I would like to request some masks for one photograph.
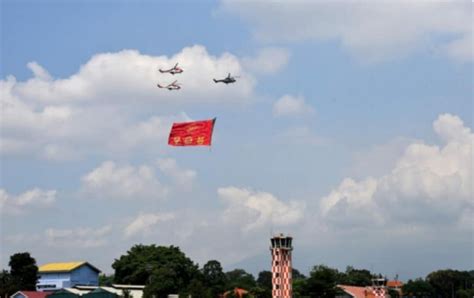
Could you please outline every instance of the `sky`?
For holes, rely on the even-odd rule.
[[[269,238],[278,232],[294,236],[293,266],[307,275],[314,265],[323,264],[343,270],[349,265],[405,280],[422,276],[439,269],[472,270],[474,266],[473,123],[473,10],[471,1],[240,1],[102,1],[1,0],[0,123],[0,265],[7,269],[10,254],[28,250],[40,265],[50,262],[86,260],[109,275],[112,263],[135,244],[177,245],[200,266],[215,258],[228,270],[240,267],[254,274],[270,268]],[[212,147],[168,147],[167,139],[172,122],[212,119],[217,116]],[[169,68],[178,62],[185,72],[174,76],[157,72],[159,68]],[[156,83],[167,84],[176,79],[183,85],[179,92],[156,88]],[[212,79],[225,77],[228,72],[238,76],[236,84],[215,84]]]

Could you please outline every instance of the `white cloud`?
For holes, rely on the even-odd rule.
[[[56,103],[91,101],[95,103],[102,102],[114,103],[118,101],[133,102],[141,101],[166,102],[216,102],[242,100],[247,100],[252,93],[254,83],[254,79],[246,73],[237,57],[229,53],[225,53],[218,57],[210,55],[203,46],[198,45],[185,48],[180,52],[171,57],[163,56],[152,56],[144,55],[135,50],[125,50],[114,53],[102,53],[94,55],[78,72],[65,79],[45,80],[46,71],[36,63],[28,64],[35,76],[26,82],[19,82],[14,85],[12,93],[22,99],[43,102]],[[213,77],[226,75],[228,72],[241,74],[238,86],[221,86],[212,82]],[[183,89],[178,92],[170,92],[166,90],[161,90],[156,87],[157,82],[168,83],[177,80],[183,84]],[[159,73],[157,68],[167,68],[177,63],[185,70],[182,74],[175,76]],[[230,94],[229,89],[233,90]]]
[[[114,225],[104,225],[93,227],[87,227],[79,225],[75,222],[73,227],[56,227],[41,228],[41,223],[47,222],[40,219],[45,217],[41,214],[36,224],[29,224],[33,230],[19,230],[18,226],[12,227],[10,230],[4,229],[0,236],[2,243],[2,256],[6,256],[11,255],[19,251],[29,251],[35,258],[39,264],[44,264],[48,262],[56,262],[59,260],[87,260],[106,273],[110,274],[110,266],[114,256],[119,256],[115,249],[123,243],[117,238],[114,239]],[[4,257],[2,264],[4,266],[8,266],[8,261]]]
[[[20,214],[39,208],[44,208],[51,207],[56,200],[56,190],[48,190],[48,191],[37,188],[35,188],[15,196],[7,193],[4,189],[0,189],[0,210],[8,214]]]
[[[381,176],[385,174],[393,168],[399,158],[404,152],[408,145],[419,141],[411,138],[397,137],[383,144],[377,144],[368,149],[364,149],[354,153],[353,164],[349,170],[349,175],[355,178],[363,178],[367,176]]]
[[[58,161],[71,160],[78,159],[80,156],[79,152],[75,151],[72,147],[65,144],[56,144],[50,143],[52,144],[47,144],[45,145],[41,156],[45,158],[46,159],[53,161]]]
[[[377,181],[373,178],[369,178],[361,182],[357,182],[349,178],[345,178],[338,187],[336,191],[332,191],[328,196],[324,197],[321,201],[321,212],[326,215],[336,204],[343,200],[352,206],[360,206],[362,207],[370,205],[372,202],[372,198],[376,190],[377,185]]]
[[[243,231],[249,231],[263,227],[266,225],[287,226],[295,223],[303,218],[304,203],[293,201],[285,203],[278,199],[270,193],[262,192],[255,192],[245,189],[233,187],[218,188],[218,194],[221,199],[228,204],[226,209],[223,214],[223,220],[234,221],[244,224]]]
[[[106,161],[82,177],[82,191],[84,196],[91,196],[97,198],[124,199],[148,198],[149,199],[165,199],[171,191],[190,191],[197,176],[196,170],[181,168],[173,158],[160,158],[154,163],[137,166],[127,165],[119,165],[112,161]],[[169,185],[158,179],[158,175],[168,178],[174,183]]]
[[[17,82],[14,78],[10,77],[5,81],[0,81],[2,115],[0,122],[2,129],[0,144],[0,151],[3,155],[8,154],[29,154],[52,159],[61,159],[79,154],[83,150],[103,147],[105,141],[117,135],[124,124],[112,108],[96,108],[82,107],[59,104],[43,104],[36,102],[29,102],[13,94],[12,90]]]
[[[47,245],[55,247],[60,246],[58,247],[78,248],[76,247],[85,248],[101,247],[108,244],[107,236],[111,233],[112,227],[107,225],[99,228],[86,228],[82,227],[71,229],[60,229],[50,228],[46,230],[44,234]]]
[[[162,185],[156,176],[154,168],[146,165],[136,167],[127,165],[120,166],[111,161],[106,161],[86,175],[82,178],[83,190],[86,194],[96,197],[127,199],[144,198],[162,199],[167,196],[168,189]]]
[[[442,114],[433,124],[433,128],[443,141],[447,143],[451,142],[462,143],[468,143],[472,137],[471,128],[465,127],[463,121],[458,117],[454,115],[448,114]]]
[[[112,156],[129,152],[131,150],[154,151],[164,151],[167,146],[166,138],[173,121],[188,121],[189,117],[184,113],[167,116],[152,116],[147,119],[137,119],[132,113],[137,112],[142,108],[130,109],[112,105],[107,106],[71,105],[48,105],[27,104],[10,92],[15,80],[11,78],[4,82],[0,82],[2,111],[0,122],[2,133],[0,137],[0,154],[5,155],[23,155],[27,154],[52,160],[64,160],[81,158],[90,154]]]
[[[331,141],[330,139],[316,135],[312,131],[308,126],[297,126],[291,127],[280,132],[276,135],[277,141],[278,141],[284,144],[288,144],[288,143],[301,145],[305,145],[320,146],[329,144]]]
[[[284,95],[274,103],[273,108],[273,112],[274,116],[299,116],[312,113],[315,111],[312,107],[305,103],[305,100],[303,96]]]
[[[330,221],[340,221],[348,224],[361,223],[382,223],[399,222],[438,223],[462,221],[466,216],[464,212],[469,212],[472,216],[474,211],[473,196],[473,153],[474,135],[469,128],[465,126],[459,117],[448,114],[442,114],[433,124],[433,128],[443,141],[445,146],[428,145],[421,143],[413,143],[408,146],[389,173],[377,178],[369,178],[359,181],[347,178],[334,190],[328,196],[322,197],[320,205],[320,213]]]
[[[52,79],[51,75],[49,74],[47,70],[46,70],[40,65],[36,62],[29,62],[27,65],[28,68],[32,71],[34,76],[37,80],[46,81],[51,81]]]
[[[151,230],[157,226],[160,222],[164,222],[172,220],[176,217],[173,213],[144,213],[137,216],[131,223],[126,226],[124,230],[124,236],[129,237],[139,234],[145,235],[149,234]]]
[[[140,148],[149,148],[144,151],[151,151],[155,153],[158,151],[164,151],[167,145],[168,136],[173,122],[180,122],[193,121],[186,113],[179,113],[181,114],[170,116],[153,116],[145,120],[128,126],[119,131],[116,139],[110,140],[107,146],[112,151],[118,152],[122,151],[126,152],[132,150],[136,150]]]
[[[440,52],[446,54],[453,59],[460,62],[468,62],[473,60],[473,50],[474,52],[473,45],[473,35],[472,30],[471,32],[462,37],[451,42],[440,48]]]
[[[61,137],[65,130],[64,124],[71,120],[75,112],[72,108],[66,105],[46,105],[41,107],[37,107],[33,104],[26,103],[12,93],[16,81],[13,77],[9,77],[6,81],[0,81],[0,88],[2,112],[2,116],[0,122],[2,129],[2,139],[10,140],[10,143],[15,143],[16,147],[24,144],[28,146],[27,142],[41,136],[49,138]],[[2,146],[2,152],[9,148]]]
[[[308,40],[319,41],[337,41],[345,48],[363,61],[378,61],[398,57],[417,51],[434,49],[458,60],[464,60],[472,61],[473,57],[472,44],[472,30],[473,24],[471,3],[467,1],[399,1],[395,2],[383,1],[376,2],[356,1],[347,2],[337,1],[333,2],[323,1],[289,1],[283,2],[261,1],[241,1],[223,0],[220,7],[220,11],[239,15],[251,24],[255,35],[258,40],[268,42],[296,42]]]
[[[144,55],[135,50],[126,50],[114,53],[103,53],[95,55],[68,78],[52,78],[47,71],[36,62],[32,62],[27,65],[33,71],[33,78],[25,81],[17,81],[12,75],[0,81],[0,103],[2,110],[0,144],[0,155],[27,155],[54,160],[82,158],[92,155],[108,158],[134,150],[147,151],[166,151],[166,137],[172,121],[185,121],[190,118],[185,114],[171,115],[150,114],[150,110],[165,114],[172,107],[183,105],[210,103],[215,104],[236,104],[247,103],[253,100],[255,80],[245,69],[242,60],[229,53],[224,53],[219,56],[210,55],[202,45],[185,48],[172,56],[152,56]],[[214,83],[211,78],[224,76],[229,72],[242,76],[237,84],[227,85]],[[175,79],[183,84],[183,89],[173,92],[156,88],[157,82],[168,83]],[[157,68],[173,66],[177,61],[184,70],[182,74],[174,76],[159,73]]]
[[[247,57],[243,59],[243,63],[246,69],[254,73],[261,74],[274,74],[284,68],[288,63],[290,56],[288,50],[281,48],[269,47],[267,48],[260,49],[255,57]]]
[[[169,158],[165,158],[163,159],[159,159],[157,162],[159,169],[166,175],[172,178],[178,186],[182,189],[190,189],[197,175],[195,170],[187,169],[183,169],[178,166],[176,160]]]
[[[333,224],[340,226],[346,226],[361,225],[375,223],[380,223],[383,219],[380,211],[377,206],[373,201],[373,197],[377,187],[377,180],[372,178],[368,178],[364,180],[357,182],[349,178],[345,178],[338,187],[329,194],[321,199],[320,208],[320,213]]]

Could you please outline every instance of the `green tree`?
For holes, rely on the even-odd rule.
[[[428,275],[426,279],[432,286],[435,290],[435,295],[443,297],[454,297],[458,291],[463,290],[467,290],[472,289],[472,284],[474,283],[474,279],[472,275],[467,271],[462,271],[447,269],[445,270],[440,270],[432,272]]]
[[[143,293],[143,298],[167,298],[169,294],[178,294],[180,289],[178,285],[179,281],[179,277],[177,273],[173,269],[165,267],[159,267],[153,271],[150,277],[150,282],[146,286]]]
[[[306,276],[302,274],[296,269],[292,268],[292,283],[293,297],[297,298],[300,297],[304,297],[305,293],[306,285]]]
[[[100,274],[99,276],[98,283],[99,281],[99,286],[111,286],[113,284],[114,280],[114,275],[112,274],[113,275]]]
[[[195,277],[198,272],[198,266],[193,263],[178,247],[172,246],[167,247],[163,246],[149,245],[134,245],[127,253],[114,261],[111,267],[115,270],[114,279],[114,283],[135,284],[148,284],[152,279],[157,280],[157,274],[160,278],[165,277],[173,277],[172,282],[176,283],[177,290],[186,288],[190,281]],[[168,281],[164,281],[164,284],[168,284]],[[159,270],[164,268],[167,270]]]
[[[317,265],[319,266],[314,266],[310,274],[305,283],[303,291],[303,296],[317,297],[326,298],[333,297],[340,292],[336,286],[341,276],[338,270],[329,267],[324,265]]]
[[[461,289],[456,292],[456,297],[461,298],[470,298],[474,297],[474,289],[465,289],[467,290]]]
[[[262,289],[264,291],[260,293],[259,292],[259,297],[270,298],[272,297],[272,272],[270,271],[262,271],[258,273],[257,284],[258,288]]]
[[[339,281],[341,284],[357,286],[368,286],[372,284],[372,274],[369,270],[363,269],[356,269],[349,265],[346,269],[345,273],[341,274],[341,280]]]
[[[227,281],[226,275],[223,271],[221,264],[216,260],[210,260],[205,264],[201,270],[204,282],[204,285],[210,289],[211,295],[213,297],[217,297],[221,294],[225,292]]]
[[[271,297],[271,292],[269,297],[266,291],[266,290],[258,286],[255,287],[250,289],[249,292],[250,295],[248,296],[255,298],[266,298]]]
[[[292,268],[292,279],[305,279],[306,277],[305,275],[299,272],[300,271],[294,268]]]
[[[306,289],[307,288],[306,283],[306,279],[304,278],[296,278],[298,279],[293,279],[292,283],[293,297],[297,298],[301,297],[305,297],[307,296]]]
[[[402,292],[403,292],[405,296],[421,298],[426,297],[433,297],[435,292],[435,291],[431,284],[428,282],[420,278],[414,280],[410,280],[402,286]]]
[[[36,260],[27,252],[17,253],[11,256],[10,257],[9,265],[10,267],[10,274],[13,281],[17,290],[26,290],[35,291],[38,278],[38,268],[36,264]]]
[[[8,271],[4,270],[3,269],[0,273],[0,297],[8,297],[16,292],[15,289],[16,288],[11,275]]]
[[[391,289],[388,290],[388,296],[389,294],[390,298],[398,298],[400,297],[400,293],[398,291]]]
[[[234,269],[234,270],[227,272],[226,271],[227,281],[228,279],[227,289],[242,288],[248,290],[256,286],[256,282],[255,279],[252,274],[246,272],[245,270],[241,269]]]
[[[184,297],[186,298],[190,296],[193,297],[208,298],[215,297],[213,296],[212,296],[210,288],[207,288],[201,280],[197,278],[194,278],[190,283],[186,291],[185,292],[180,294],[180,297]]]

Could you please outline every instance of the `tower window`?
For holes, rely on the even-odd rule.
[[[279,266],[277,265],[279,265],[279,261],[275,261],[275,265]]]
[[[277,271],[276,276],[277,277],[281,276],[280,275]]]

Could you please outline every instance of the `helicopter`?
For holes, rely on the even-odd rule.
[[[228,75],[226,78],[217,80],[215,79],[212,80],[216,83],[221,82],[227,84],[231,83],[235,83],[236,81],[235,77],[236,78],[240,77],[239,76],[235,76],[233,77],[229,72]]]
[[[156,85],[160,88],[165,88],[171,91],[173,90],[177,90],[181,89],[181,87],[179,83],[178,84],[176,79],[175,81],[170,84],[166,86],[165,86],[158,84]]]
[[[166,70],[159,69],[159,72],[162,73],[169,73],[173,75],[181,73],[184,71],[182,68],[178,67],[178,63],[176,63],[174,67],[170,69]]]

